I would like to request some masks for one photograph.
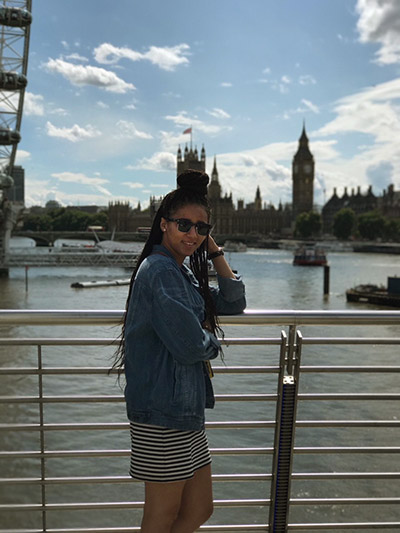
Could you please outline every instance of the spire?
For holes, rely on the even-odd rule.
[[[212,173],[212,181],[218,181],[218,173],[216,159],[216,155],[214,155],[214,161]]]

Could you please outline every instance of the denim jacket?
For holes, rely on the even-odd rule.
[[[212,359],[218,355],[220,344],[216,337],[202,327],[204,316],[204,301],[199,291],[198,282],[188,267],[179,265],[168,250],[160,245],[155,245],[152,254],[143,261],[136,276],[128,308],[125,330],[125,369],[126,381],[125,396],[129,421],[162,426],[180,430],[200,430],[204,428],[204,409],[214,407],[214,394],[204,361]],[[245,309],[244,286],[240,278],[234,279],[218,277],[219,289],[211,289],[219,314],[239,314]]]

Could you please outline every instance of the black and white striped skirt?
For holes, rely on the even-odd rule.
[[[185,480],[193,477],[195,471],[211,463],[211,458],[205,431],[182,431],[156,426],[135,423],[131,422],[130,426],[131,440],[131,453],[130,474],[132,478],[144,481],[155,482],[171,482]]]

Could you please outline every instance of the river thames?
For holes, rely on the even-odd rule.
[[[371,305],[347,304],[345,290],[360,283],[386,284],[388,276],[400,275],[400,255],[328,252],[330,271],[330,293],[328,297],[323,296],[323,269],[292,266],[293,254],[290,250],[250,249],[246,252],[226,254],[232,266],[243,277],[246,287],[248,309],[295,309],[299,310],[374,309]],[[124,310],[128,286],[116,286],[88,289],[72,289],[71,282],[127,278],[130,274],[122,268],[29,268],[27,291],[24,268],[11,269],[9,278],[0,279],[1,309]],[[345,364],[376,364],[399,365],[399,348],[332,347],[323,351],[310,347],[305,354],[306,361]],[[142,499],[142,486],[137,483],[116,485],[88,486],[52,486],[48,496],[50,501],[96,501]],[[50,436],[48,445],[55,449],[129,448],[129,435],[125,432],[108,433],[86,432],[84,437],[77,432],[69,434],[55,431]],[[77,511],[76,518],[65,517],[62,511],[53,514],[48,527],[126,527],[138,524],[140,512],[124,511],[86,512],[84,517]],[[113,347],[51,347],[46,355],[46,364],[56,366],[81,364],[108,366],[112,359]],[[68,413],[64,412],[62,404],[48,406],[46,422],[69,421],[104,421],[125,422],[124,405],[119,403],[109,406],[105,413],[98,404],[86,406],[83,415],[78,406],[68,406]],[[55,377],[48,385],[47,394],[55,394],[62,385],[63,394],[117,394],[121,392],[112,375],[106,380],[95,376]],[[61,337],[65,335],[116,338],[120,332],[117,327],[69,327],[67,332],[60,327],[42,327],[39,334],[31,325],[0,329],[0,336],[42,336]],[[276,392],[276,379],[256,375],[242,376],[216,375],[214,382],[216,393]],[[274,416],[274,407],[255,402],[255,407],[239,402],[227,402],[208,413],[208,420],[256,420]],[[279,355],[277,346],[263,347],[227,347],[225,351],[225,364],[276,364]],[[214,457],[213,473],[269,471],[271,458],[256,458]],[[266,445],[259,432],[238,430],[233,433],[226,431],[209,432],[210,447]],[[86,459],[83,475],[127,475],[128,458],[102,459]],[[317,521],[352,520],[352,507],[333,510],[294,509],[293,521]],[[269,486],[267,482],[260,495],[260,485],[238,484],[226,493],[223,482],[215,488],[215,498],[269,498]],[[37,406],[26,404],[1,407],[1,423],[37,423]],[[11,477],[39,476],[38,467],[32,460],[0,461],[0,478]],[[38,487],[21,486],[0,490],[1,503],[36,503],[40,501]],[[342,481],[330,481],[321,493],[316,493],[310,484],[293,484],[294,497],[347,495]],[[326,390],[363,392],[365,385],[362,377],[335,376],[320,384]],[[9,366],[15,362],[26,366],[34,360],[34,348],[0,348],[0,365]],[[1,395],[16,394],[34,394],[33,377],[1,378]],[[12,529],[39,527],[36,513],[8,513],[0,518],[1,526]],[[250,512],[237,509],[216,511],[215,520],[231,522],[245,512],[247,523],[262,523],[266,521],[265,512],[254,507]],[[59,459],[52,462],[50,476],[80,476],[83,467],[80,459],[65,461]],[[361,332],[358,327],[337,328],[341,335],[352,335],[355,330],[362,336],[386,335],[390,337],[399,336],[399,327],[386,326]],[[5,437],[0,434],[0,449],[30,449],[29,435],[20,433]],[[377,391],[398,391],[397,376],[375,375],[370,387]],[[334,470],[338,467],[326,457],[304,457],[297,466],[301,470],[306,461],[315,461],[317,471]],[[398,407],[389,402],[382,402],[369,414],[372,418],[385,412],[384,418],[397,419]],[[394,471],[393,463],[388,460],[368,456],[368,470]],[[360,434],[336,430],[333,441],[339,445],[350,445]],[[374,520],[374,510],[365,505],[357,510],[357,521]],[[333,417],[341,416],[357,420],[357,410],[364,408],[355,401],[345,413],[335,413]],[[385,430],[384,445],[398,446],[398,430]],[[382,436],[371,430],[367,438],[371,445],[382,444]],[[383,520],[398,520],[398,511],[387,506]],[[281,328],[268,327],[261,335],[279,337]],[[315,437],[320,445],[333,439],[321,430]],[[343,458],[341,469],[354,469],[351,455]],[[370,496],[368,481],[359,486],[361,496]],[[303,413],[311,418],[328,418],[332,413]],[[382,495],[387,487],[374,484],[374,496]],[[231,326],[226,332],[227,337],[244,334]],[[392,482],[391,493],[399,495],[399,480]],[[297,444],[307,446],[317,442],[304,441],[299,431]],[[300,328],[306,333],[311,329],[315,335],[324,333],[320,328]],[[301,390],[308,391],[310,386],[305,378]]]

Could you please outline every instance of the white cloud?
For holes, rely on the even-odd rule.
[[[135,182],[123,182],[123,185],[127,186],[132,189],[139,189],[144,187],[145,186],[141,183]],[[132,169],[136,169],[136,167],[133,168],[130,164],[129,166],[125,167],[126,168],[130,170]]]
[[[43,116],[44,114],[43,95],[34,94],[26,90],[24,98],[24,114],[28,116]]]
[[[180,65],[187,65],[189,61],[186,56],[189,54],[190,47],[186,44],[182,44],[171,47],[162,47],[152,46],[144,53],[136,51],[126,47],[119,48],[109,43],[103,43],[94,50],[94,57],[97,62],[103,64],[116,64],[122,59],[128,59],[132,61],[139,61],[146,60],[164,70],[173,71]]]
[[[303,75],[299,77],[299,84],[302,85],[315,85],[316,83],[316,81],[314,77],[310,75]]]
[[[108,109],[109,107],[109,105],[102,101],[98,101],[97,100],[96,105],[99,107],[103,109]]]
[[[225,88],[229,88],[233,86],[234,85],[230,82],[221,82],[220,86]]]
[[[76,60],[82,62],[87,62],[89,61],[88,58],[85,57],[77,53],[73,53],[66,56],[66,59],[71,60]]]
[[[119,120],[116,125],[120,132],[119,136],[126,138],[131,138],[152,139],[153,137],[151,134],[138,130],[133,122],[129,122],[124,120]]]
[[[360,41],[364,43],[369,42],[379,43],[380,48],[376,53],[376,62],[383,65],[387,64],[400,63],[400,8],[398,0],[358,0],[356,9],[360,16],[357,25],[360,37]]]
[[[223,126],[208,124],[196,118],[190,117],[188,115],[184,110],[176,115],[168,115],[164,118],[173,122],[178,126],[183,129],[192,126],[194,131],[199,131],[209,135],[215,135],[225,131],[233,129],[229,126]],[[185,138],[184,141],[188,139]]]
[[[82,173],[66,172],[61,172],[59,173],[55,173],[51,174],[51,176],[58,179],[59,181],[64,182],[98,186],[109,182],[109,180],[103,178],[95,177],[90,177]]]
[[[25,150],[19,149],[18,148],[16,155],[16,164],[24,164],[27,160],[31,158],[31,153]]]
[[[140,159],[136,168],[141,169],[150,170],[158,172],[169,171],[176,171],[176,156],[169,152],[158,152],[149,158]]]
[[[218,108],[214,108],[210,111],[207,111],[207,113],[216,118],[226,119],[231,118],[229,114],[222,109]]]
[[[126,82],[120,78],[114,73],[98,67],[79,65],[67,62],[61,59],[49,59],[47,63],[44,65],[50,72],[54,72],[60,74],[74,85],[78,86],[93,85],[109,92],[120,93],[122,94],[135,89],[134,85]]]
[[[318,106],[317,106],[310,101],[305,99],[302,99],[301,101],[304,106],[305,104],[306,108],[307,108],[316,114],[319,114],[320,111],[319,110]]]
[[[47,134],[51,137],[56,137],[65,139],[71,142],[78,142],[83,140],[100,136],[101,132],[97,130],[91,125],[87,125],[86,127],[82,127],[76,124],[69,128],[64,127],[58,128],[48,121],[46,125]]]

